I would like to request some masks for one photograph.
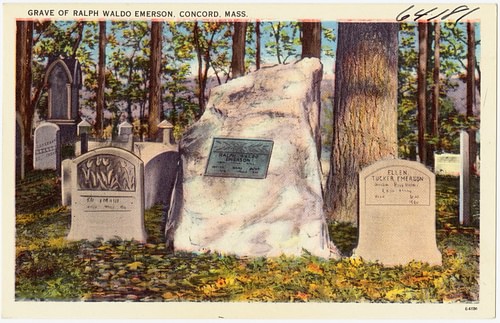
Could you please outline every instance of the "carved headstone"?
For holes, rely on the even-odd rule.
[[[56,170],[60,169],[61,156],[60,133],[59,127],[55,124],[48,122],[43,122],[35,129],[34,136],[34,146],[33,163],[34,169],[39,170],[51,169]]]
[[[74,240],[86,239],[91,240],[102,238],[106,240],[117,238],[128,240],[132,239],[145,242],[147,237],[144,225],[144,189],[143,185],[144,177],[143,163],[137,156],[123,149],[110,147],[93,150],[73,160],[71,174],[72,178],[71,211],[72,216],[71,229],[67,239]]]
[[[246,256],[259,256],[302,255],[305,249],[316,256],[338,258],[340,253],[330,241],[323,206],[320,167],[315,139],[318,110],[318,88],[322,73],[322,66],[318,59],[304,59],[299,62],[262,69],[212,89],[207,108],[200,120],[187,131],[180,143],[180,167],[168,220],[166,237],[168,248],[193,252],[208,251]]]
[[[368,261],[377,261],[387,266],[403,265],[413,260],[427,262],[432,265],[441,265],[442,258],[436,244],[435,179],[435,175],[421,164],[416,162],[401,160],[381,160],[363,169],[359,175],[359,235],[358,244],[354,254]]]

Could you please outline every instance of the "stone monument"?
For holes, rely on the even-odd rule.
[[[305,250],[316,256],[338,258],[340,254],[329,238],[323,207],[320,164],[318,158],[316,139],[319,111],[319,86],[322,75],[322,66],[319,60],[307,58],[291,64],[265,68],[212,89],[207,107],[202,117],[185,134],[180,143],[180,165],[166,229],[167,245],[169,249],[196,252],[213,252],[246,256],[259,256],[302,255]]]
[[[82,74],[79,62],[73,58],[62,59],[58,57],[50,57],[45,77],[45,83],[48,88],[48,121],[57,124],[61,130],[61,145],[73,144],[76,139],[76,125],[78,116],[79,104],[79,91],[82,85]]]
[[[354,252],[354,256],[359,256],[368,261],[377,261],[388,266],[403,265],[413,261],[427,262],[432,265],[441,265],[442,258],[436,244],[435,175],[418,162],[392,159],[377,162],[363,169],[359,175],[359,234],[358,245]]]
[[[145,242],[147,238],[144,223],[144,189],[143,185],[144,177],[143,163],[137,156],[123,149],[112,147],[94,149],[72,160],[71,179],[72,186],[71,199],[71,228],[68,236],[68,240],[78,240],[82,239],[93,240],[99,238],[106,240],[117,238],[127,240],[132,239]]]

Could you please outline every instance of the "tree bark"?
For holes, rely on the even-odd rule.
[[[358,171],[380,159],[397,157],[397,88],[398,58],[398,24],[388,23],[339,23],[337,55],[335,71],[335,91],[333,111],[333,133],[331,163],[324,197],[325,209],[330,220],[357,224],[358,196]]]
[[[23,124],[25,143],[25,170],[31,169],[32,164],[31,160],[33,143],[31,136],[31,131],[34,112],[34,106],[32,103],[31,94],[32,72],[31,62],[32,58],[33,22],[34,21],[17,21],[16,24],[16,104],[16,110],[21,116]]]
[[[418,155],[422,164],[426,165],[427,157],[427,149],[425,140],[426,128],[426,89],[427,61],[427,23],[418,23],[419,45],[419,54],[417,76],[417,116],[418,138]]]
[[[102,133],[103,129],[103,114],[105,107],[105,77],[106,69],[105,71],[106,53],[105,54],[106,46],[106,21],[99,21],[99,40],[98,63],[97,90],[96,111],[96,117],[95,121],[94,128],[98,137],[100,137]]]
[[[256,70],[259,70],[261,66],[261,38],[260,25],[260,21],[258,21],[255,23],[256,43]]]
[[[237,78],[245,74],[245,54],[246,36],[247,22],[234,22],[234,31],[232,39],[232,60],[231,64],[232,78]]]
[[[435,153],[436,149],[440,147],[439,142],[439,108],[440,86],[440,37],[441,29],[440,22],[434,22],[434,56],[433,79],[432,106],[431,121],[431,136],[438,141],[432,145],[431,150]]]
[[[475,75],[475,67],[476,63],[475,56],[475,28],[474,23],[467,22],[467,43],[468,47],[467,52],[467,88],[466,111],[466,116],[470,118],[474,117],[474,107],[476,103],[476,99],[475,92],[476,88]],[[470,154],[469,161],[469,168],[471,173],[476,173],[475,167],[474,167],[476,159],[477,152],[476,141],[476,134],[473,129],[469,129],[469,150]]]
[[[151,46],[150,69],[150,85],[149,100],[148,129],[149,129],[148,136],[150,140],[155,140],[157,135],[158,127],[157,127],[160,122],[161,102],[161,65],[162,31],[162,22],[156,21],[151,22]]]
[[[321,54],[321,22],[302,22],[302,32],[301,36],[302,50],[301,58],[309,57],[313,57],[320,58]]]

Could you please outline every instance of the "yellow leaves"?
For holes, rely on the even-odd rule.
[[[57,238],[50,238],[48,241],[48,246],[54,248],[62,248],[66,246],[68,242],[67,241],[65,237],[61,237]]]
[[[385,295],[385,299],[392,302],[396,301],[405,291],[405,289],[403,288],[398,288],[388,291]]]
[[[233,276],[228,276],[230,277],[219,277],[214,283],[202,285],[200,289],[203,293],[208,296],[211,296],[216,292],[222,289],[224,289],[234,285],[237,278]]]
[[[306,270],[311,273],[319,275],[323,275],[324,273],[323,271],[318,264],[314,263],[311,263],[307,265]]]
[[[137,261],[130,263],[125,266],[130,270],[134,270],[134,271],[138,269],[139,267],[143,267],[143,263]]]
[[[296,296],[295,294],[295,299],[298,299],[304,302],[307,302],[309,299],[309,295],[305,293],[301,292],[297,292]]]

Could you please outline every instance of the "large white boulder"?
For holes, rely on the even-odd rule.
[[[323,207],[320,166],[315,140],[319,123],[319,90],[322,74],[322,65],[318,59],[304,59],[295,63],[265,68],[212,89],[206,111],[200,119],[185,134],[180,143],[180,154],[181,162],[166,230],[167,246],[176,250],[199,252],[209,251],[242,256],[260,256],[301,255],[306,250],[316,256],[339,258],[339,253],[329,238]],[[206,176],[205,171],[214,137],[273,140],[273,145],[267,175],[264,179]]]

